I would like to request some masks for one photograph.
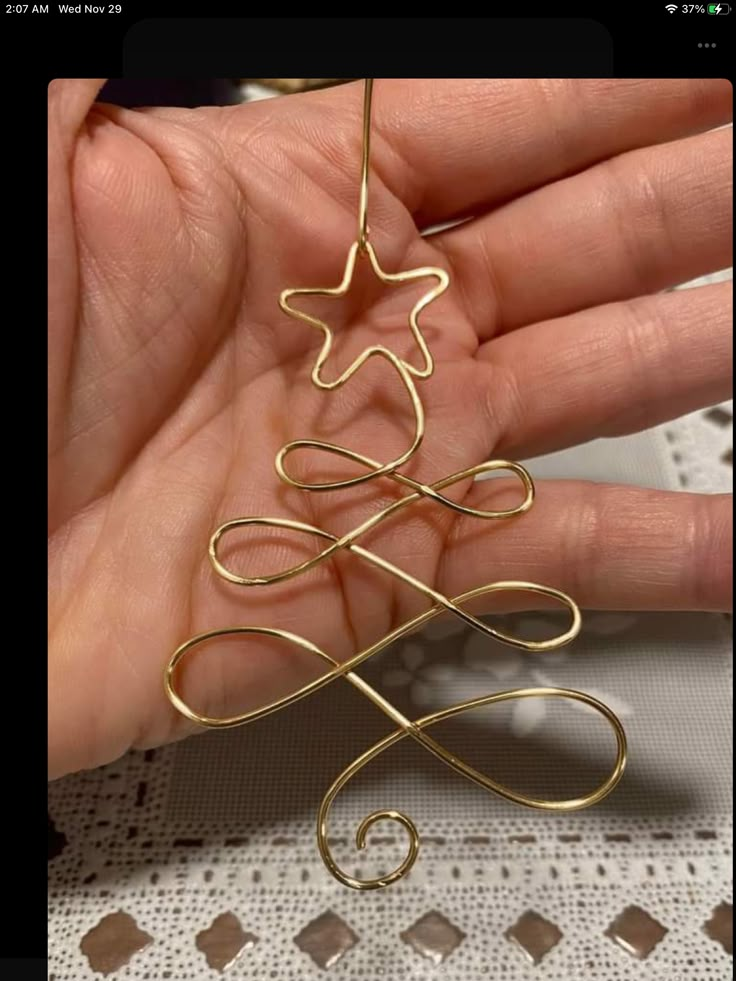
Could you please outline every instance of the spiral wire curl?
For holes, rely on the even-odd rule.
[[[342,884],[362,891],[385,887],[407,875],[417,859],[420,838],[416,826],[408,816],[391,808],[370,813],[359,825],[356,835],[357,849],[364,849],[368,832],[378,820],[391,820],[403,826],[408,836],[408,852],[396,868],[373,879],[359,879],[340,869],[329,848],[327,828],[330,811],[336,796],[355,775],[378,756],[408,735],[451,769],[477,785],[509,801],[532,808],[551,811],[574,811],[596,804],[608,795],[621,779],[628,755],[624,729],[613,711],[594,697],[572,689],[543,687],[501,691],[457,704],[411,721],[354,671],[365,661],[442,613],[451,612],[476,630],[503,644],[535,653],[558,649],[578,636],[581,625],[580,611],[573,599],[555,588],[530,582],[509,580],[490,583],[450,598],[357,543],[362,536],[403,509],[425,498],[463,515],[486,520],[502,520],[519,516],[531,508],[536,491],[530,475],[520,464],[503,460],[486,461],[426,485],[398,471],[417,453],[425,433],[425,413],[414,381],[431,377],[435,364],[418,324],[419,313],[449,287],[449,276],[442,268],[426,267],[395,273],[385,273],[370,242],[367,218],[370,151],[370,122],[373,80],[365,79],[362,158],[357,238],[349,251],[341,284],[332,288],[285,289],[278,302],[283,312],[319,330],[324,340],[310,377],[316,387],[329,392],[346,384],[370,357],[381,357],[391,364],[407,393],[414,413],[415,427],[410,448],[386,464],[340,445],[313,439],[296,439],[284,445],[276,456],[275,467],[282,482],[291,488],[311,492],[343,490],[384,476],[411,492],[378,511],[340,538],[314,525],[286,518],[250,516],[229,520],[218,527],[209,541],[209,559],[218,576],[238,586],[265,586],[298,577],[345,549],[427,597],[432,605],[341,664],[303,636],[275,627],[239,626],[216,629],[194,636],[176,649],[165,668],[164,689],[173,706],[188,719],[206,728],[228,728],[245,724],[287,707],[338,678],[344,678],[390,718],[397,728],[357,757],[335,780],[322,799],[317,818],[317,845],[327,869]],[[510,700],[541,697],[565,699],[585,704],[608,721],[616,740],[616,757],[608,777],[589,793],[567,800],[537,798],[519,793],[492,779],[447,749],[427,732],[431,726],[467,711]],[[288,641],[325,663],[330,670],[292,693],[257,709],[225,718],[201,715],[184,700],[176,688],[177,669],[184,658],[198,647],[220,636],[266,636]],[[321,371],[331,352],[333,336],[328,324],[289,304],[294,296],[342,296],[349,291],[359,253],[367,257],[377,278],[389,285],[430,278],[437,283],[416,302],[409,316],[409,327],[423,359],[420,368],[407,362],[382,345],[367,347],[337,379],[327,381]],[[274,574],[243,576],[229,570],[219,558],[222,539],[234,530],[251,526],[283,528],[323,541],[322,550],[306,560]],[[569,612],[569,623],[562,633],[546,640],[529,640],[501,631],[468,612],[463,606],[480,597],[507,591],[530,593],[553,599]],[[524,495],[520,503],[504,510],[479,510],[454,501],[441,493],[456,483],[498,470],[507,471],[519,481]],[[297,450],[321,451],[359,465],[364,472],[350,478],[314,483],[295,478],[287,469],[288,457]]]

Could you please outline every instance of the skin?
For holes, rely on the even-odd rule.
[[[131,747],[153,747],[192,731],[164,697],[161,673],[175,647],[196,632],[236,624],[275,625],[304,636],[340,660],[426,607],[426,599],[350,554],[323,564],[297,582],[246,590],[217,579],[207,559],[207,541],[220,522],[242,515],[288,516],[342,535],[402,492],[385,478],[344,492],[307,493],[282,486],[272,465],[278,449],[291,438],[328,439],[385,461],[405,449],[413,426],[405,394],[383,360],[371,359],[344,389],[325,395],[308,378],[320,343],[316,331],[280,312],[277,297],[286,286],[337,286],[356,227],[362,90],[357,85],[232,108],[128,110],[93,103],[103,80],[57,80],[49,87],[49,776],[110,762]],[[632,433],[731,396],[731,284],[665,293],[664,288],[731,265],[731,132],[713,129],[731,121],[732,91],[727,81],[380,80],[379,79],[375,89],[369,219],[372,244],[387,272],[435,264],[450,272],[451,286],[419,320],[438,366],[432,379],[417,383],[428,417],[426,441],[405,471],[429,482],[490,458],[522,459],[599,437]],[[588,608],[726,611],[731,604],[731,498],[568,481],[539,483],[533,510],[517,519],[485,524],[423,501],[359,542],[449,596],[497,579],[526,579],[557,586]],[[217,715],[257,705],[292,689],[320,669],[283,642],[226,643],[192,659],[183,688],[200,709]],[[363,262],[347,299],[309,306],[336,326],[337,348],[324,374],[335,378],[363,348],[378,341],[418,364],[405,319],[418,292],[377,286]],[[246,573],[274,572],[315,552],[315,541],[244,532],[224,553],[230,567]],[[456,488],[452,496],[475,507],[508,507],[519,491],[494,481]],[[358,472],[353,465],[303,453],[289,461],[299,475],[316,481]],[[419,232],[460,218],[463,223],[426,237]]]

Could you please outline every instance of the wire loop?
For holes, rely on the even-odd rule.
[[[283,484],[300,491],[317,492],[345,489],[384,477],[410,491],[340,537],[311,524],[281,517],[247,516],[226,521],[215,530],[209,542],[209,558],[217,575],[238,586],[265,586],[300,576],[345,550],[373,565],[429,599],[431,606],[341,663],[304,637],[276,627],[238,626],[215,629],[194,636],[179,646],[166,665],[164,684],[167,697],[182,716],[208,728],[227,728],[249,723],[290,705],[342,676],[393,721],[396,728],[352,762],[335,780],[322,799],[317,822],[317,844],[325,865],[334,877],[349,887],[366,891],[387,886],[408,874],[419,852],[419,836],[414,822],[400,811],[391,809],[375,811],[361,821],[356,834],[356,848],[365,849],[368,831],[379,821],[391,820],[401,825],[408,834],[408,851],[395,869],[372,879],[359,879],[344,872],[333,858],[327,839],[327,823],[335,797],[355,775],[380,754],[408,735],[457,774],[508,801],[540,810],[573,811],[596,804],[612,791],[622,777],[627,757],[626,735],[616,715],[598,699],[573,689],[525,688],[494,693],[457,704],[412,721],[354,672],[363,662],[441,614],[449,612],[492,640],[530,652],[554,651],[578,636],[582,620],[578,606],[566,593],[546,585],[512,580],[492,582],[450,598],[357,542],[362,536],[419,500],[430,500],[461,515],[491,521],[513,519],[529,510],[536,494],[531,476],[521,464],[504,460],[485,461],[428,484],[415,480],[398,470],[417,453],[425,434],[425,413],[415,382],[432,376],[435,365],[417,320],[421,311],[448,288],[449,276],[442,268],[428,267],[394,273],[385,273],[368,238],[368,188],[372,79],[365,84],[362,161],[357,239],[349,250],[342,280],[336,288],[285,289],[278,300],[282,311],[318,330],[324,339],[311,375],[315,387],[329,392],[345,384],[370,358],[379,357],[391,365],[405,389],[414,412],[414,433],[408,449],[385,464],[353,449],[316,439],[296,439],[281,447],[274,465]],[[426,731],[435,724],[474,709],[514,699],[538,697],[576,700],[595,710],[610,725],[616,740],[616,757],[609,775],[591,792],[569,800],[550,800],[521,794],[496,781],[446,749]],[[204,716],[187,703],[176,687],[177,670],[186,657],[218,637],[235,636],[271,636],[291,643],[322,661],[329,670],[287,696],[252,711],[224,717]],[[381,344],[367,347],[338,378],[326,380],[321,372],[331,352],[333,336],[329,325],[290,304],[295,296],[343,296],[350,288],[358,252],[367,254],[375,275],[388,285],[430,278],[437,283],[416,302],[409,315],[409,328],[422,356],[420,366],[409,363]],[[276,572],[242,574],[227,567],[219,556],[222,540],[236,530],[251,527],[281,528],[324,541],[323,549],[306,560]],[[569,622],[561,633],[546,640],[532,640],[514,636],[466,611],[465,605],[478,598],[504,592],[525,593],[554,600],[569,612]],[[460,482],[504,470],[520,483],[521,500],[504,510],[482,510],[454,501],[441,492]],[[286,463],[297,450],[322,452],[357,464],[365,470],[353,478],[311,483],[291,475]]]

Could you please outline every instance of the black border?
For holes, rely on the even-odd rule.
[[[433,77],[437,75],[609,77],[613,74],[613,40],[607,27],[589,16],[581,17],[535,18],[517,17],[449,19],[445,18],[422,18],[418,29],[417,18],[397,17],[390,20],[372,17],[300,18],[229,18],[217,20],[194,18],[165,19],[151,17],[136,23],[127,31],[123,44],[123,75],[132,76],[165,74],[180,76],[195,62],[206,75],[264,77],[275,75],[303,77]]]
[[[26,981],[26,979],[40,979],[46,977],[47,963],[45,958],[4,959],[0,957],[0,977],[9,981]]]
[[[120,4],[97,3],[106,10],[119,5],[121,13],[61,14],[58,3],[48,3],[49,13],[32,13],[37,4],[0,3],[8,60],[23,57],[22,77],[28,78],[27,58],[43,53],[47,77],[120,76],[125,72],[124,46],[128,47],[127,72],[140,72],[130,54],[131,46],[150,51],[144,74],[166,75],[255,77],[282,72],[301,77],[360,77],[364,74],[401,77],[545,75],[550,71],[520,69],[503,51],[502,21],[512,19],[526,23],[539,63],[569,59],[565,76],[578,74],[572,66],[587,56],[575,44],[573,19],[592,20],[614,40],[613,74],[620,77],[731,77],[732,28],[736,12],[720,17],[699,14],[667,13],[665,0],[641,0],[637,3],[531,2],[496,7],[500,17],[298,17],[249,17],[247,5],[210,1],[205,5],[182,1],[175,6],[158,0],[121,0]],[[540,17],[552,22],[570,18],[570,36],[561,42],[555,28],[546,40],[534,25]],[[6,13],[26,7],[26,13]],[[716,48],[697,47],[716,42]]]
[[[495,18],[372,18],[370,30],[356,18],[252,18],[241,5],[179,3],[176,7],[153,0],[121,0],[121,14],[61,15],[51,2],[49,14],[7,12],[7,4],[1,6],[6,64],[17,67],[7,73],[4,106],[6,206],[12,211],[4,226],[12,257],[6,261],[6,341],[15,384],[5,384],[6,486],[11,498],[9,515],[16,516],[6,551],[8,581],[15,583],[20,610],[11,622],[22,628],[5,642],[6,768],[2,830],[8,854],[19,863],[18,872],[5,868],[6,882],[10,884],[9,911],[0,945],[7,954],[46,957],[46,939],[42,912],[44,875],[38,842],[42,828],[44,779],[37,761],[45,755],[42,692],[45,686],[40,521],[45,466],[40,457],[45,421],[44,369],[37,361],[46,314],[44,259],[45,113],[47,83],[54,77],[117,77],[137,69],[129,51],[132,41],[155,40],[155,18],[165,18],[166,44],[159,46],[149,67],[158,78],[178,74],[185,77],[289,75],[312,76],[482,77],[544,74],[501,61],[502,24]],[[540,36],[531,18],[594,18],[613,39],[613,75],[621,77],[732,77],[730,50],[735,13],[724,18],[666,13],[662,0],[634,4],[524,3],[530,34]],[[44,961],[0,962],[1,977],[41,977]],[[545,57],[573,58],[574,35],[564,51],[558,26],[553,24],[546,41],[558,46]],[[207,33],[208,46],[190,44],[195,29]],[[240,14],[236,32],[231,21],[212,25],[211,18],[230,18]],[[717,48],[699,48],[697,44],[715,41]],[[438,49],[438,40],[454,39]],[[38,616],[31,610],[38,597]]]

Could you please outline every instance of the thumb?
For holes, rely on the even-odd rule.
[[[76,134],[102,87],[107,79],[55,79],[50,82],[48,89],[48,101],[49,153],[62,151],[66,157],[71,151]]]
[[[75,272],[76,245],[72,217],[71,165],[77,139],[83,123],[106,79],[53,79],[48,87],[48,287],[49,321],[49,350],[49,452],[61,442],[63,430],[63,406],[66,395],[68,366],[71,355],[77,302],[77,278]]]

